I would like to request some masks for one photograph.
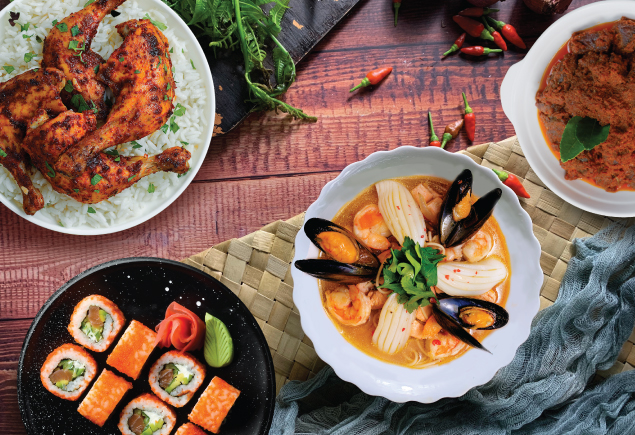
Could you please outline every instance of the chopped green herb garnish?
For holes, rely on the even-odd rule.
[[[125,58],[124,60],[124,57],[120,57],[118,60],[120,61],[118,62],[124,62]]]
[[[178,102],[175,110],[174,113],[175,116],[182,116],[185,114],[186,110],[186,108],[179,103]]]
[[[112,149],[114,150],[107,150],[103,152],[106,154],[112,156],[119,156],[118,150],[116,149]]]
[[[134,72],[135,74],[139,74],[142,72],[138,70],[135,70]]]
[[[73,189],[74,192],[79,193],[80,190],[78,189]]]
[[[167,64],[164,63],[163,66],[164,71],[167,73],[168,71]]]
[[[196,70],[196,67],[195,67],[192,59],[190,60],[192,68],[195,70]]]
[[[71,35],[73,36],[77,36],[80,32],[79,27],[76,25],[71,28]]]
[[[88,213],[95,214],[96,212],[92,207],[88,207],[87,211]]]
[[[86,102],[81,94],[77,94],[72,97],[71,101],[72,105],[76,108],[77,112],[81,113],[87,110],[91,109],[91,108]]]
[[[189,145],[189,142],[183,141],[179,141],[183,144],[182,145],[186,146]]]
[[[52,21],[52,26],[54,26],[58,23],[58,19],[57,21],[56,19]]]
[[[164,101],[170,100],[169,99],[169,97],[166,93],[164,96]]]
[[[48,172],[47,171],[47,175],[51,178],[55,178],[56,174],[52,167],[50,166],[48,162],[45,162],[45,166]]]
[[[119,156],[115,158],[114,161],[116,162],[120,162],[121,158]]]
[[[69,43],[69,44],[68,48],[73,50],[77,52],[86,50],[84,46],[80,46],[81,42],[82,41],[72,40]]]
[[[170,130],[174,133],[176,133],[179,129],[180,128],[176,122],[176,118],[174,116],[170,118]]]
[[[148,193],[154,193],[155,191],[155,187],[151,182],[148,188]]]
[[[21,32],[25,32],[28,31],[30,24],[31,23],[27,23],[23,25],[21,25]]]
[[[34,53],[25,53],[24,57],[24,61],[28,63],[29,62],[35,57],[38,56]]]
[[[99,193],[101,192],[97,189],[95,189],[94,191],[95,193]]]
[[[100,65],[96,65],[94,69],[95,74],[96,74],[100,71],[99,70]]]
[[[133,145],[132,149],[137,149],[142,147],[143,146],[139,144],[139,143],[135,141],[131,141],[131,142]]]
[[[68,31],[68,27],[66,23],[61,23],[56,26],[60,32],[64,32]]]
[[[164,24],[158,21],[153,20],[149,15],[149,14],[145,13],[147,14],[142,18],[148,20],[154,25],[162,31],[164,31],[167,29],[167,25]]]
[[[15,70],[16,69],[12,66],[3,66],[3,69],[9,74]]]
[[[168,129],[169,129],[169,125],[167,123],[160,128],[163,133],[167,133]]]
[[[84,8],[90,5],[96,1],[94,0],[89,0],[85,3]]]
[[[65,91],[69,93],[73,92],[74,88],[74,87],[71,80],[67,80],[66,84],[64,88]]]
[[[128,179],[129,182],[133,180],[137,175],[134,175],[130,177]]]
[[[93,176],[91,180],[91,184],[94,186],[98,184],[103,178],[100,174],[97,174]]]
[[[420,306],[427,306],[435,295],[431,288],[437,284],[437,265],[445,256],[439,253],[439,251],[430,247],[422,247],[406,236],[401,250],[392,250],[392,255],[385,264],[383,271],[384,284],[378,286],[378,288],[385,288],[393,291],[398,294],[398,302],[403,305],[410,314]]]
[[[187,175],[187,174],[190,170],[190,168],[188,168],[183,174],[179,174],[178,173],[177,178],[180,178]]]
[[[43,41],[40,36],[36,36],[36,42],[40,43],[44,42]]]
[[[171,88],[171,87],[170,83],[167,83],[167,85],[166,90],[170,90]]]
[[[169,52],[172,53],[173,53],[173,48],[174,47],[170,48]]]
[[[7,155],[5,151],[1,148],[0,149],[0,157],[7,157]]]
[[[62,227],[64,227],[63,223],[60,221],[58,221],[58,224]]]

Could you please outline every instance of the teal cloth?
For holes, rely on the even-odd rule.
[[[309,434],[448,434],[452,435],[485,434],[635,434],[635,370],[614,375],[594,386],[587,385],[596,371],[608,369],[614,364],[622,346],[633,330],[635,322],[635,226],[628,228],[615,224],[592,237],[575,241],[576,255],[570,260],[556,302],[535,317],[529,338],[519,348],[512,362],[498,371],[489,383],[472,389],[459,398],[441,400],[431,404],[395,403],[381,397],[370,396],[338,378],[330,367],[326,367],[314,378],[305,382],[290,382],[282,388],[277,398],[271,435]]]

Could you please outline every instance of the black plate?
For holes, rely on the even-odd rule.
[[[149,258],[131,258],[109,262],[85,271],[61,287],[44,305],[35,318],[26,336],[19,362],[17,386],[18,399],[23,421],[30,435],[53,434],[57,435],[116,434],[120,433],[117,427],[120,412],[130,400],[145,392],[151,392],[148,381],[148,371],[153,362],[168,349],[155,349],[133,387],[124,397],[102,428],[92,423],[77,412],[77,407],[92,385],[83,394],[78,401],[69,401],[58,398],[44,388],[40,380],[40,369],[48,354],[63,343],[75,343],[66,328],[75,305],[87,295],[99,294],[111,299],[123,312],[126,318],[126,327],[133,318],[152,328],[164,318],[166,309],[173,300],[180,303],[203,319],[206,312],[216,316],[226,324],[233,339],[235,352],[233,361],[229,366],[219,369],[208,367],[205,382],[186,406],[175,409],[177,414],[177,428],[187,421],[188,414],[213,376],[218,376],[240,390],[241,394],[221,427],[220,434],[267,434],[274,411],[275,381],[273,364],[266,340],[254,318],[242,302],[225,286],[210,276],[192,267],[174,261]],[[105,368],[117,372],[106,364],[106,358],[116,343],[116,339],[107,351],[99,353],[90,351],[99,366],[98,374]],[[203,350],[192,352],[204,364]]]

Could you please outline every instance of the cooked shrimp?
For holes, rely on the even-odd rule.
[[[375,290],[376,288],[375,284],[371,281],[366,281],[368,282],[363,282],[355,285],[359,291],[360,291],[365,294],[372,290]]]
[[[432,305],[430,304],[423,307],[418,307],[416,313],[416,319],[420,321],[425,323],[432,314]]]
[[[458,354],[458,353],[467,345],[445,330],[441,330],[434,338],[427,340],[426,347],[428,347],[430,355],[434,360],[444,358]]]
[[[486,232],[479,230],[476,234],[463,245],[463,256],[467,261],[472,263],[480,261],[488,255],[492,248],[493,244],[491,236]]]
[[[440,332],[442,328],[441,327],[436,320],[435,316],[431,316],[423,323],[418,320],[414,320],[411,327],[410,336],[419,339],[428,339],[435,338]]]
[[[368,321],[371,313],[371,302],[367,295],[362,292],[355,286],[348,287],[342,286],[334,290],[326,292],[326,306],[330,313],[339,321],[344,325],[357,326],[363,324]]]
[[[498,293],[495,288],[479,296],[474,296],[474,298],[484,300],[490,302],[496,303],[498,300]]]
[[[368,296],[371,302],[371,310],[375,310],[383,308],[388,298],[388,294],[385,294],[377,290],[369,291]]]
[[[440,195],[423,184],[420,184],[410,191],[417,202],[426,220],[430,221],[433,224],[437,224],[443,202],[443,199],[439,196]]]
[[[379,210],[379,207],[375,204],[369,204],[360,210],[354,217],[354,234],[366,244],[369,248],[380,250],[386,250],[390,248],[391,244],[388,238],[391,234]]]
[[[445,248],[445,259],[442,261],[461,261],[463,258],[463,244],[459,245],[457,245],[449,248]]]

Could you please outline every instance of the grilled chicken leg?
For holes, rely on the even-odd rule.
[[[61,70],[72,83],[76,93],[80,94],[89,106],[95,105],[98,119],[105,119],[108,113],[108,108],[103,100],[106,87],[103,82],[99,80],[97,67],[104,62],[103,58],[90,49],[91,44],[100,23],[106,15],[123,3],[126,0],[97,0],[81,10],[68,16],[52,28],[44,41],[42,67],[53,67]],[[62,94],[65,104],[70,107],[71,95],[65,92]]]
[[[142,138],[156,131],[167,122],[173,111],[173,101],[175,94],[175,87],[167,38],[148,20],[130,20],[117,26],[118,31],[124,39],[122,45],[111,55],[106,64],[100,67],[99,76],[112,90],[116,99],[106,122],[102,127],[91,133],[61,156],[57,164],[59,171],[71,177],[76,177],[88,167],[95,164],[90,160],[103,150],[116,145]]]
[[[27,214],[32,215],[44,206],[44,201],[40,192],[34,186],[28,174],[25,161],[26,155],[20,144],[25,136],[28,122],[40,108],[47,114],[55,115],[66,110],[60,98],[60,90],[64,87],[65,81],[63,73],[55,69],[40,69],[25,72],[0,85],[0,163],[10,171],[23,193],[23,209]]]
[[[33,163],[44,175],[56,191],[66,194],[80,202],[90,204],[100,202],[115,195],[134,184],[142,178],[155,172],[168,171],[183,174],[189,169],[188,162],[191,156],[190,152],[180,147],[173,147],[156,156],[125,157],[108,155],[104,153],[98,153],[92,158],[88,167],[77,178],[70,178],[55,169],[55,165],[49,164],[54,170],[47,170],[45,162],[55,159],[56,155],[80,141],[82,137],[94,130],[96,126],[95,114],[89,111],[78,113],[71,111],[64,112],[50,121],[45,111],[40,111],[30,124],[23,146],[32,157]]]

